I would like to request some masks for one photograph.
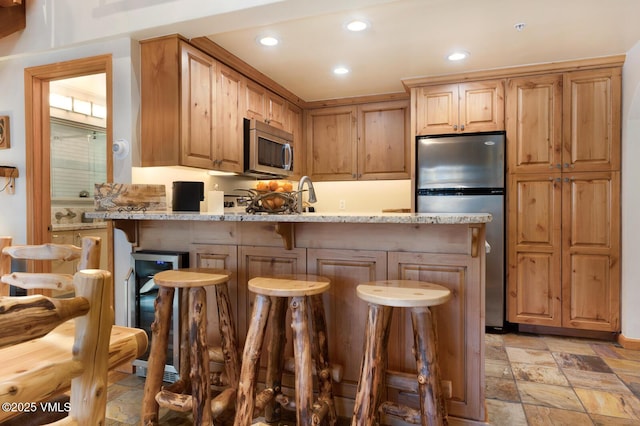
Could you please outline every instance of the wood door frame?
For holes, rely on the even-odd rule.
[[[106,127],[107,153],[112,151],[113,130],[112,115],[112,55],[109,54],[28,68],[25,68],[25,126],[27,205],[27,244],[42,244],[51,242],[50,144],[49,81],[101,73],[105,73],[106,87]],[[107,180],[113,181],[113,157],[107,154]],[[37,273],[39,268],[43,265],[34,265]],[[112,260],[111,254],[108,261],[111,266]]]

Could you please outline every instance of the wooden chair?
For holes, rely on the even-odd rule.
[[[72,274],[33,273],[27,272],[11,272],[11,259],[35,260],[40,261],[52,261],[56,260],[67,261],[79,260],[77,270],[90,269],[100,269],[100,260],[101,240],[97,237],[82,237],[82,246],[54,244],[45,244],[36,246],[25,245],[11,246],[11,237],[0,237],[0,276],[0,296],[9,295],[9,284],[26,289],[73,290]]]
[[[90,237],[83,241],[83,248],[72,246],[48,244],[37,246],[10,246],[11,238],[0,237],[0,270],[2,282],[27,289],[74,290],[74,297],[58,299],[41,295],[20,296],[16,297],[0,296],[0,403],[6,409],[0,410],[0,422],[29,411],[37,411],[39,404],[70,390],[69,415],[55,424],[104,424],[107,388],[107,373],[109,369],[138,357],[147,349],[147,337],[144,331],[113,325],[113,279],[108,271],[89,269],[77,272],[72,276],[65,275],[9,272],[11,258],[46,260],[80,260],[81,267],[99,259],[100,238]]]

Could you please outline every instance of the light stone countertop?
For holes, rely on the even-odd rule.
[[[265,222],[328,223],[386,223],[409,224],[474,224],[491,222],[492,216],[488,213],[410,213],[350,213],[338,212],[291,214],[262,214],[230,213],[222,215],[193,212],[152,211],[144,212],[95,212],[86,212],[86,217],[96,219],[133,220],[199,221]]]

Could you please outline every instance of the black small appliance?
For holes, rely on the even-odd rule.
[[[172,211],[191,211],[200,212],[200,202],[204,200],[204,182],[178,181],[174,181],[173,184]]]

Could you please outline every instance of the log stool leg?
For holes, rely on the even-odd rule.
[[[168,338],[171,325],[171,312],[173,305],[174,288],[170,287],[159,287],[158,295],[154,303],[155,308],[154,321],[151,326],[151,330],[152,334],[147,376],[145,380],[144,393],[142,405],[142,425],[158,425],[158,413],[159,407],[155,399],[156,394],[160,391],[164,374],[164,368],[166,361],[168,342]]]
[[[364,352],[355,400],[354,413],[352,420],[352,426],[368,426],[376,424],[377,411],[381,398],[387,362],[387,350],[393,307],[370,303],[369,306],[365,334]]]
[[[207,323],[206,318],[206,293],[203,287],[189,289],[189,314],[190,318],[189,335],[189,340],[191,347],[190,360],[191,358],[191,365],[190,378],[192,386],[193,416],[194,424],[201,425],[209,425],[211,421],[210,394],[209,375],[209,359],[206,340],[206,327]]]
[[[255,398],[254,394],[258,376],[259,364],[266,327],[268,319],[271,302],[268,296],[257,294],[255,298],[251,324],[247,333],[246,341],[243,353],[243,360],[237,394],[236,403],[236,414],[234,422],[234,426],[250,426],[253,418],[253,414],[255,406]]]
[[[421,421],[422,426],[448,425],[445,400],[440,385],[440,370],[437,355],[437,339],[431,310],[427,307],[416,307],[411,309],[411,315],[414,335],[415,355],[418,374],[418,380],[420,399]]]
[[[282,297],[273,297],[270,315],[269,328],[271,334],[269,344],[267,367],[265,386],[266,389],[273,389],[276,395],[281,393],[282,376],[284,368],[285,357],[283,355],[285,350],[286,338],[285,328],[287,308],[287,299]],[[281,414],[281,408],[274,398],[266,404],[264,414],[266,422],[270,423],[274,423],[280,420]]]
[[[311,307],[313,351],[316,362],[316,368],[319,385],[319,394],[318,401],[322,404],[321,411],[318,416],[314,415],[314,424],[319,424],[322,419],[328,415],[328,421],[331,426],[336,425],[337,419],[332,390],[333,386],[331,374],[331,367],[329,362],[328,351],[327,330],[324,306],[321,294],[310,296]]]
[[[290,306],[292,314],[293,345],[295,365],[295,383],[296,425],[312,425],[313,397],[313,388],[312,365],[311,349],[306,298],[305,296],[296,296],[291,298]]]
[[[241,365],[238,350],[238,343],[235,324],[233,318],[231,305],[227,283],[215,286],[221,342],[225,365],[225,369],[229,380],[230,387],[237,389],[240,376]]]

